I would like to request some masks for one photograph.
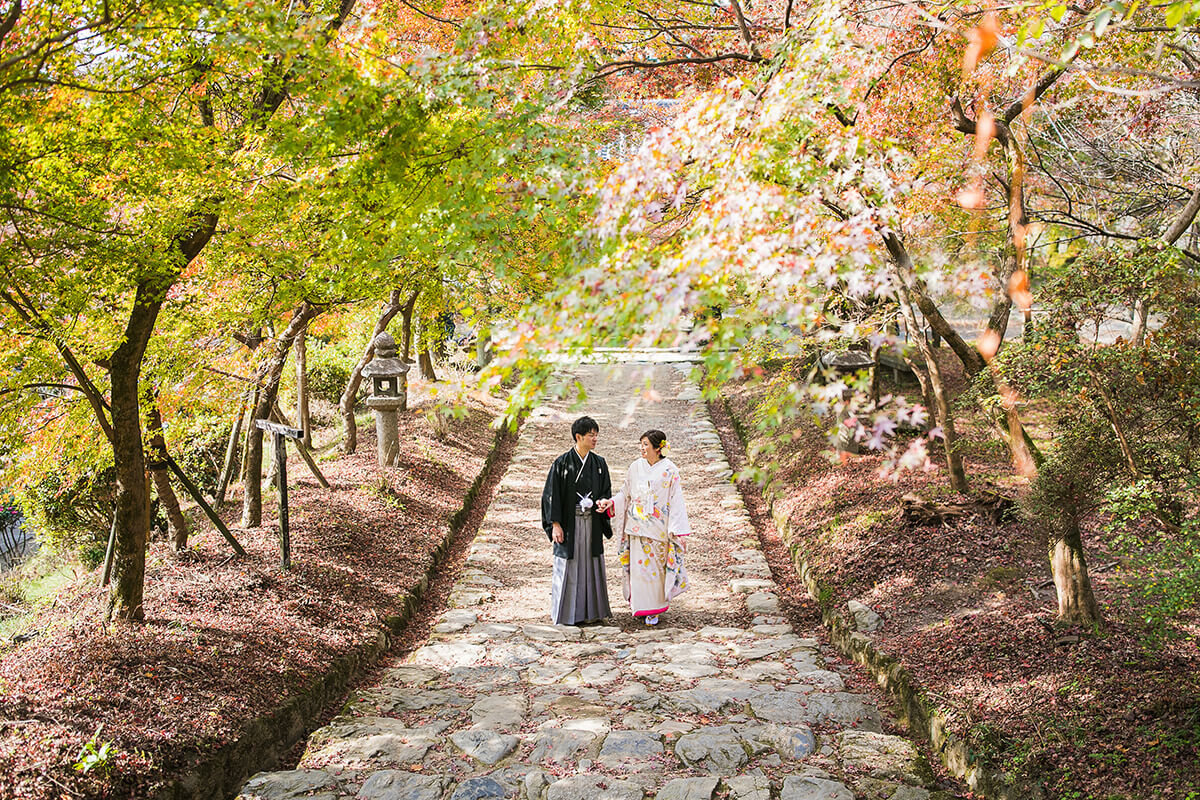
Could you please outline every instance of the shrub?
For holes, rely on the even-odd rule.
[[[20,501],[25,517],[37,532],[40,543],[55,552],[75,555],[89,568],[99,565],[104,557],[115,495],[115,469],[109,467],[93,473],[84,474],[73,480],[65,480],[60,474],[51,472],[31,487],[20,492]]]
[[[311,395],[335,404],[339,401],[360,354],[351,350],[350,346],[342,342],[325,342],[315,338],[310,338],[307,345],[308,384]]]
[[[215,491],[224,460],[232,420],[209,415],[177,420],[172,424],[180,429],[173,431],[168,443],[173,458],[180,468],[203,493],[212,495]],[[181,498],[187,497],[173,474],[171,480]]]
[[[1200,283],[1191,271],[1180,268],[1177,254],[1147,250],[1090,249],[1044,284],[1042,295],[1047,313],[1027,340],[1006,349],[992,364],[1001,370],[1007,383],[1024,395],[1051,401],[1057,430],[1053,449],[1033,484],[1025,507],[1054,536],[1071,537],[1077,542],[1082,517],[1102,511],[1107,514],[1109,539],[1126,554],[1126,580],[1145,600],[1144,617],[1154,635],[1165,632],[1167,617],[1194,605],[1200,594],[1200,560],[1196,555],[1200,524],[1196,519],[1200,481],[1200,295]],[[1097,334],[1109,318],[1148,292],[1158,319],[1141,341],[1099,342]]]
[[[748,339],[741,347],[741,355],[744,363],[762,365],[767,362],[781,358],[785,355],[781,340],[776,336],[769,334]]]

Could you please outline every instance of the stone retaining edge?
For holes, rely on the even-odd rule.
[[[501,446],[511,434],[506,426],[501,426],[496,432],[485,462],[465,495],[463,504],[450,518],[446,534],[433,551],[433,559],[426,572],[403,597],[398,612],[383,619],[384,627],[374,638],[332,663],[325,674],[270,713],[251,721],[238,739],[210,753],[189,772],[154,795],[161,800],[223,800],[234,797],[248,778],[255,773],[271,767],[308,733],[308,726],[332,701],[345,692],[351,681],[373,665],[390,646],[392,637],[401,632],[412,617],[431,580],[470,513],[475,501],[501,450]]]
[[[1018,780],[985,762],[960,738],[949,730],[945,713],[898,659],[878,649],[870,638],[857,630],[836,607],[832,589],[822,583],[819,574],[799,553],[799,545],[792,541],[790,521],[776,502],[786,494],[786,488],[772,481],[762,490],[769,511],[791,556],[795,569],[820,610],[822,621],[839,651],[867,669],[878,683],[891,697],[903,722],[929,740],[935,753],[949,772],[964,781],[969,789],[986,800],[1040,800],[1045,797],[1041,787],[1026,780]],[[721,402],[750,463],[748,432],[730,407],[728,398],[722,395]]]

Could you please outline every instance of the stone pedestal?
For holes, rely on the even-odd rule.
[[[856,455],[860,452],[859,444],[855,438],[856,428],[847,426],[845,422],[850,416],[849,411],[845,409],[837,415],[836,446],[836,450],[840,453],[844,453]],[[847,395],[851,394],[847,391]]]
[[[871,369],[875,368],[875,360],[871,355],[862,351],[850,350],[839,352],[828,352],[822,355],[819,360],[821,365],[839,377],[849,379],[861,370]],[[855,429],[844,424],[850,415],[847,408],[837,415],[837,426],[835,436],[837,452],[847,454],[858,454],[860,450],[859,444],[855,439]],[[853,391],[848,387],[843,395],[843,401],[849,401],[853,395]]]
[[[405,396],[391,397],[370,396],[366,400],[366,404],[374,413],[376,423],[378,464],[382,466],[398,466],[398,424],[397,411],[405,410],[406,400]]]

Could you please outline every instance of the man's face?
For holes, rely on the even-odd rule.
[[[598,431],[593,430],[585,434],[576,436],[577,447],[583,452],[587,452],[595,448],[598,438]]]

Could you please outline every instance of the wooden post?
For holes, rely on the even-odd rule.
[[[330,485],[328,481],[320,470],[315,460],[302,440],[296,440],[296,448],[307,466],[322,487],[326,489],[330,489]],[[288,420],[276,403],[273,407],[272,412],[272,420],[278,422],[286,427],[291,427]]]
[[[116,510],[114,508],[114,515],[107,544],[105,559],[105,566],[101,586],[103,587],[109,584],[113,564],[116,534],[117,520]]]
[[[238,555],[245,556],[245,551],[232,535],[228,528],[204,498],[197,486],[190,480],[168,453],[167,464],[188,493],[201,507],[210,520]]]
[[[291,561],[290,546],[290,536],[288,512],[286,457],[286,447],[284,434],[276,432],[274,436],[276,464],[276,477],[279,495],[280,544],[281,548],[281,568],[285,570],[289,569]]]
[[[291,439],[300,444],[303,439],[303,431],[266,420],[259,419],[254,422],[260,429],[274,434],[276,477],[280,501],[279,509],[280,529],[281,567],[286,570],[290,568],[291,561],[290,544],[290,533],[288,511],[286,460],[286,440]]]

